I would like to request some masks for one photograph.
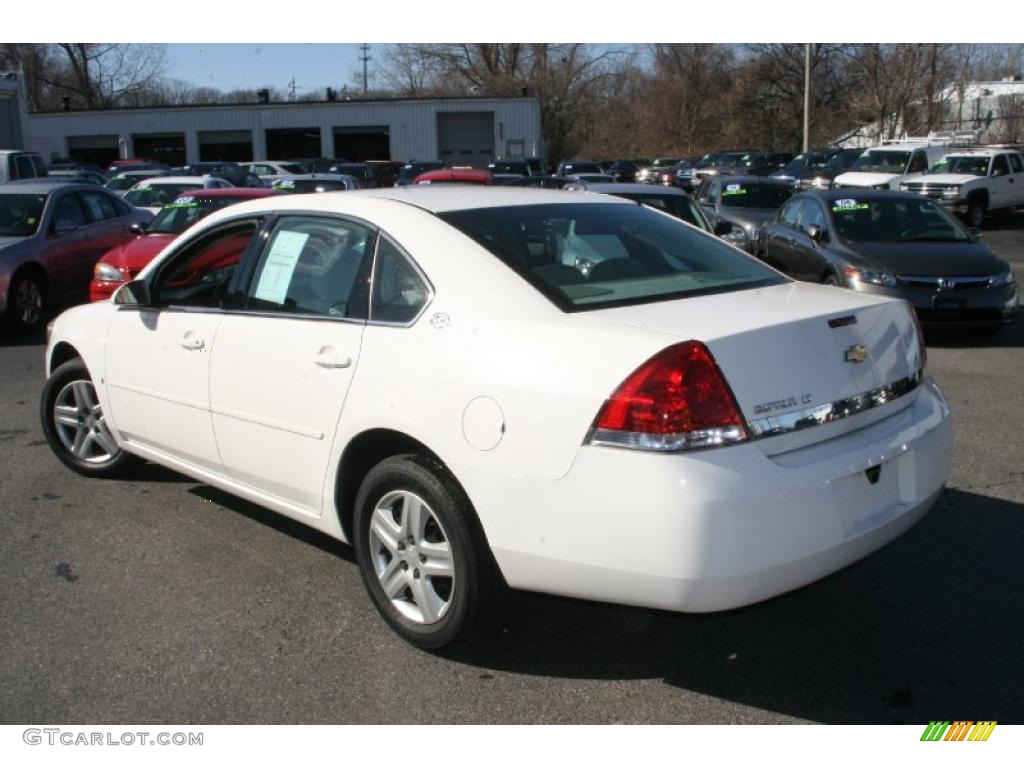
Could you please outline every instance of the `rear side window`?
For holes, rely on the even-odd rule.
[[[83,192],[78,194],[85,209],[87,217],[91,224],[109,219],[115,218],[119,215],[115,207],[107,196],[97,192]]]
[[[798,199],[787,204],[782,210],[780,220],[782,223],[790,227],[795,228],[804,200]]]
[[[371,320],[377,322],[405,324],[412,322],[420,313],[429,299],[429,287],[408,258],[387,237],[382,237],[380,242],[374,267],[371,313]]]
[[[566,312],[643,303],[787,282],[774,272],[709,235],[641,206],[622,204],[590,204],[568,203],[465,210],[439,214],[440,218],[481,244]]]
[[[86,225],[86,218],[75,194],[64,194],[57,202],[53,217],[53,224],[55,228],[76,228]]]
[[[25,179],[34,178],[36,174],[29,155],[19,155],[15,157],[17,176],[18,179]]]
[[[359,223],[339,220],[297,216],[283,218],[274,229],[258,266],[246,304],[247,309],[329,317],[365,319],[365,296],[360,299],[356,287],[368,254],[372,252],[375,236],[372,230]]]
[[[1024,165],[1019,155],[1013,154],[1008,155],[1013,174],[1014,173],[1019,173],[1024,171]]]

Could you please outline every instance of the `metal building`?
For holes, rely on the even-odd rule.
[[[197,161],[317,158],[446,160],[450,165],[482,166],[495,159],[543,157],[539,103],[535,98],[397,99],[179,106],[37,113],[27,116],[28,146],[49,159],[61,157],[106,164],[119,157],[139,157],[178,165]]]

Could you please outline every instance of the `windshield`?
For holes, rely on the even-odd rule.
[[[493,173],[506,174],[516,174],[525,176],[529,174],[529,168],[525,162],[497,162],[488,164],[488,170]]]
[[[629,199],[665,212],[702,229],[709,230],[709,226],[697,206],[691,198],[680,195],[663,195],[639,193],[624,193],[612,192],[616,196]]]
[[[160,174],[153,174],[153,176],[119,176],[112,179],[104,185],[108,190],[115,191],[121,191],[129,189],[137,183],[147,178],[155,177]]]
[[[364,181],[368,178],[368,167],[356,164],[342,164],[332,168],[333,173],[353,176]]]
[[[830,206],[836,229],[842,239],[854,241],[889,242],[914,241],[967,241],[971,237],[956,220],[939,206],[927,198],[873,198],[848,198],[832,200]]]
[[[761,208],[776,208],[782,205],[793,193],[792,187],[784,184],[732,183],[725,183],[721,193],[721,202],[723,206],[730,207]]]
[[[930,169],[930,173],[935,174],[943,173],[971,175],[984,177],[988,175],[990,158],[981,156],[947,156],[940,160]]]
[[[904,151],[868,150],[861,154],[852,167],[852,171],[888,173],[903,173],[912,153]]]
[[[161,207],[172,202],[184,192],[202,188],[200,183],[178,183],[176,184],[163,184],[142,186],[136,187],[127,192],[124,199],[132,205],[142,207]]]
[[[26,237],[35,234],[38,228],[47,197],[45,195],[9,194],[0,194],[0,236],[9,237]]]
[[[713,167],[742,164],[744,158],[750,157],[744,153],[734,153],[732,154],[722,154],[714,156],[708,164]]]
[[[639,205],[570,203],[487,208],[440,213],[439,217],[479,243],[565,311],[644,303],[787,282],[783,277],[713,237]]]
[[[663,158],[659,158],[654,160],[651,167],[657,168],[673,166],[681,161],[678,159]]]
[[[821,154],[800,154],[789,162],[783,169],[785,171],[797,171],[803,169],[824,168],[828,160],[828,156]]]
[[[187,196],[180,197],[161,209],[146,227],[147,234],[179,234],[212,212],[249,198]]]
[[[844,170],[851,167],[859,157],[859,151],[843,150],[832,156],[828,161],[824,167],[835,171]]]

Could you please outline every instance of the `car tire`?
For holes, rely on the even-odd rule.
[[[398,635],[415,646],[429,650],[452,650],[473,645],[495,630],[504,614],[510,593],[493,557],[473,508],[459,485],[438,461],[409,453],[384,459],[367,473],[357,495],[354,520],[355,552],[365,587],[381,616]]]
[[[45,283],[35,271],[23,271],[16,274],[10,285],[7,303],[7,322],[15,331],[32,331],[42,326],[46,308],[46,296]]]
[[[87,477],[118,477],[140,460],[120,448],[106,425],[104,415],[88,371],[81,359],[75,358],[64,363],[53,371],[44,386],[41,398],[41,422],[46,441],[59,459],[72,470]]]
[[[966,217],[968,226],[975,228],[980,229],[987,211],[987,203],[982,199],[976,198],[969,201]]]

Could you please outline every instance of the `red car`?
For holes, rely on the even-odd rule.
[[[262,188],[225,188],[221,189],[197,189],[182,194],[171,204],[164,207],[149,224],[139,228],[136,237],[106,252],[96,264],[89,290],[91,302],[108,299],[119,286],[132,279],[161,251],[182,232],[207,215],[219,209],[242,201],[265,197],[276,194],[273,190]]]
[[[494,180],[491,173],[487,171],[469,168],[451,168],[425,172],[416,177],[413,181],[414,185],[449,183],[465,184],[494,185]]]

